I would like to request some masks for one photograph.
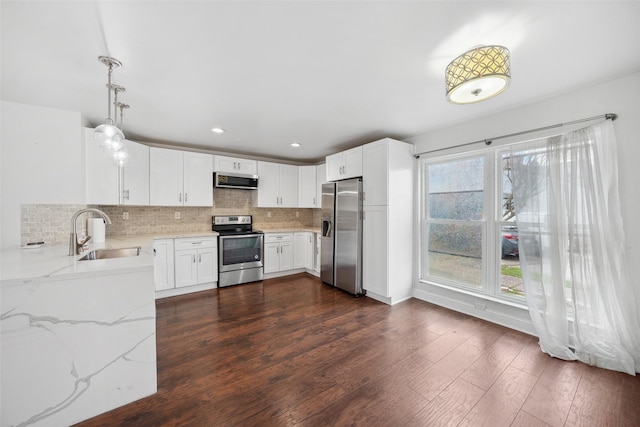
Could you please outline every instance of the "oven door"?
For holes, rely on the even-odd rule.
[[[219,236],[219,272],[231,271],[252,268],[258,268],[263,266],[263,234],[245,234],[243,235],[233,235]]]

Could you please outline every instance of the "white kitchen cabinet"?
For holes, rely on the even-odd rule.
[[[264,273],[266,274],[289,270],[294,268],[293,233],[265,233],[264,252]]]
[[[257,175],[258,172],[257,161],[233,157],[214,155],[214,172],[231,173],[239,173],[251,175]]]
[[[317,176],[318,174],[316,166],[298,166],[299,180],[298,207],[303,208],[314,208],[319,207],[320,201],[318,197],[317,184]]]
[[[172,289],[175,287],[174,265],[174,239],[159,239],[153,241],[154,261],[154,278],[156,291]]]
[[[313,233],[309,232],[294,232],[294,269],[303,269],[313,270],[314,266],[315,244],[313,237]]]
[[[258,190],[254,192],[254,197],[253,202],[254,207],[298,207],[298,166],[258,161],[258,167],[259,183]]]
[[[414,162],[412,145],[386,138],[363,146],[363,189],[364,193],[363,208],[363,288],[367,290],[367,295],[387,303],[393,304],[411,297],[412,292],[413,228],[413,174]]]
[[[207,154],[150,147],[150,204],[156,206],[213,206],[212,170],[212,156]]]
[[[363,166],[362,147],[360,146],[341,152],[326,157],[326,174],[327,181],[335,181],[362,176]]]
[[[321,259],[321,237],[320,233],[314,233],[315,241],[315,245],[316,251],[315,249],[314,271],[319,274],[320,274]]]
[[[85,127],[86,190],[87,198],[87,204],[104,205],[149,205],[149,147],[132,141],[125,140],[124,143],[128,150],[130,157],[129,161],[125,167],[117,166],[98,144],[94,138],[94,129]]]
[[[183,238],[179,239],[175,239],[175,288],[190,286],[217,281],[217,243],[215,238]]]
[[[316,204],[315,208],[322,208],[322,185],[327,183],[327,179],[326,164],[321,164],[316,166]]]

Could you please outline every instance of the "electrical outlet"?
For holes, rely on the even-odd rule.
[[[123,220],[129,220],[129,213],[127,212],[123,212]]]
[[[486,310],[486,303],[481,301],[475,301],[474,303],[474,307],[479,310]]]
[[[175,214],[174,215],[176,220],[179,220],[181,217],[181,213],[179,212],[175,212]]]
[[[272,216],[272,214],[269,210],[267,213],[267,217],[271,218]]]

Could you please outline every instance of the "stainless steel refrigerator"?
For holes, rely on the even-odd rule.
[[[322,185],[322,225],[321,248],[321,280],[326,283],[337,287],[358,296],[363,293],[362,286],[362,182],[361,178],[356,178]]]

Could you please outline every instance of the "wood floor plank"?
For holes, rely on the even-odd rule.
[[[582,375],[566,421],[565,426],[599,425],[604,426],[620,426],[620,415],[622,396],[622,387],[626,374],[587,366]],[[610,391],[605,395],[600,394],[603,389]]]
[[[306,273],[260,282],[157,300],[157,331],[158,393],[78,424],[81,426],[106,426],[165,427],[352,425],[359,426],[482,425],[491,419],[493,427],[512,420],[514,426],[558,425],[551,414],[560,413],[570,422],[592,425],[603,422],[589,408],[605,413],[594,400],[618,392],[619,405],[610,408],[622,427],[639,425],[640,382],[637,377],[604,375],[600,370],[591,371],[581,380],[584,365],[556,360],[541,353],[535,338],[415,299],[389,306],[365,297],[358,298],[331,287]],[[557,408],[547,408],[558,398],[563,403]],[[534,388],[524,402],[527,389]],[[489,389],[475,386],[463,378]]]
[[[563,361],[558,359],[550,358],[546,364],[537,384],[529,397],[521,409],[555,427],[561,427],[565,423],[579,383],[582,374],[586,365],[576,362],[571,362]]]
[[[460,424],[460,426],[478,427],[483,426],[493,427],[508,426],[513,422],[526,399],[536,383],[538,378],[530,374],[516,369],[512,367],[508,367],[484,395]]]
[[[415,427],[428,426],[457,426],[464,418],[483,395],[485,391],[459,378],[451,384],[407,424],[407,426]]]

